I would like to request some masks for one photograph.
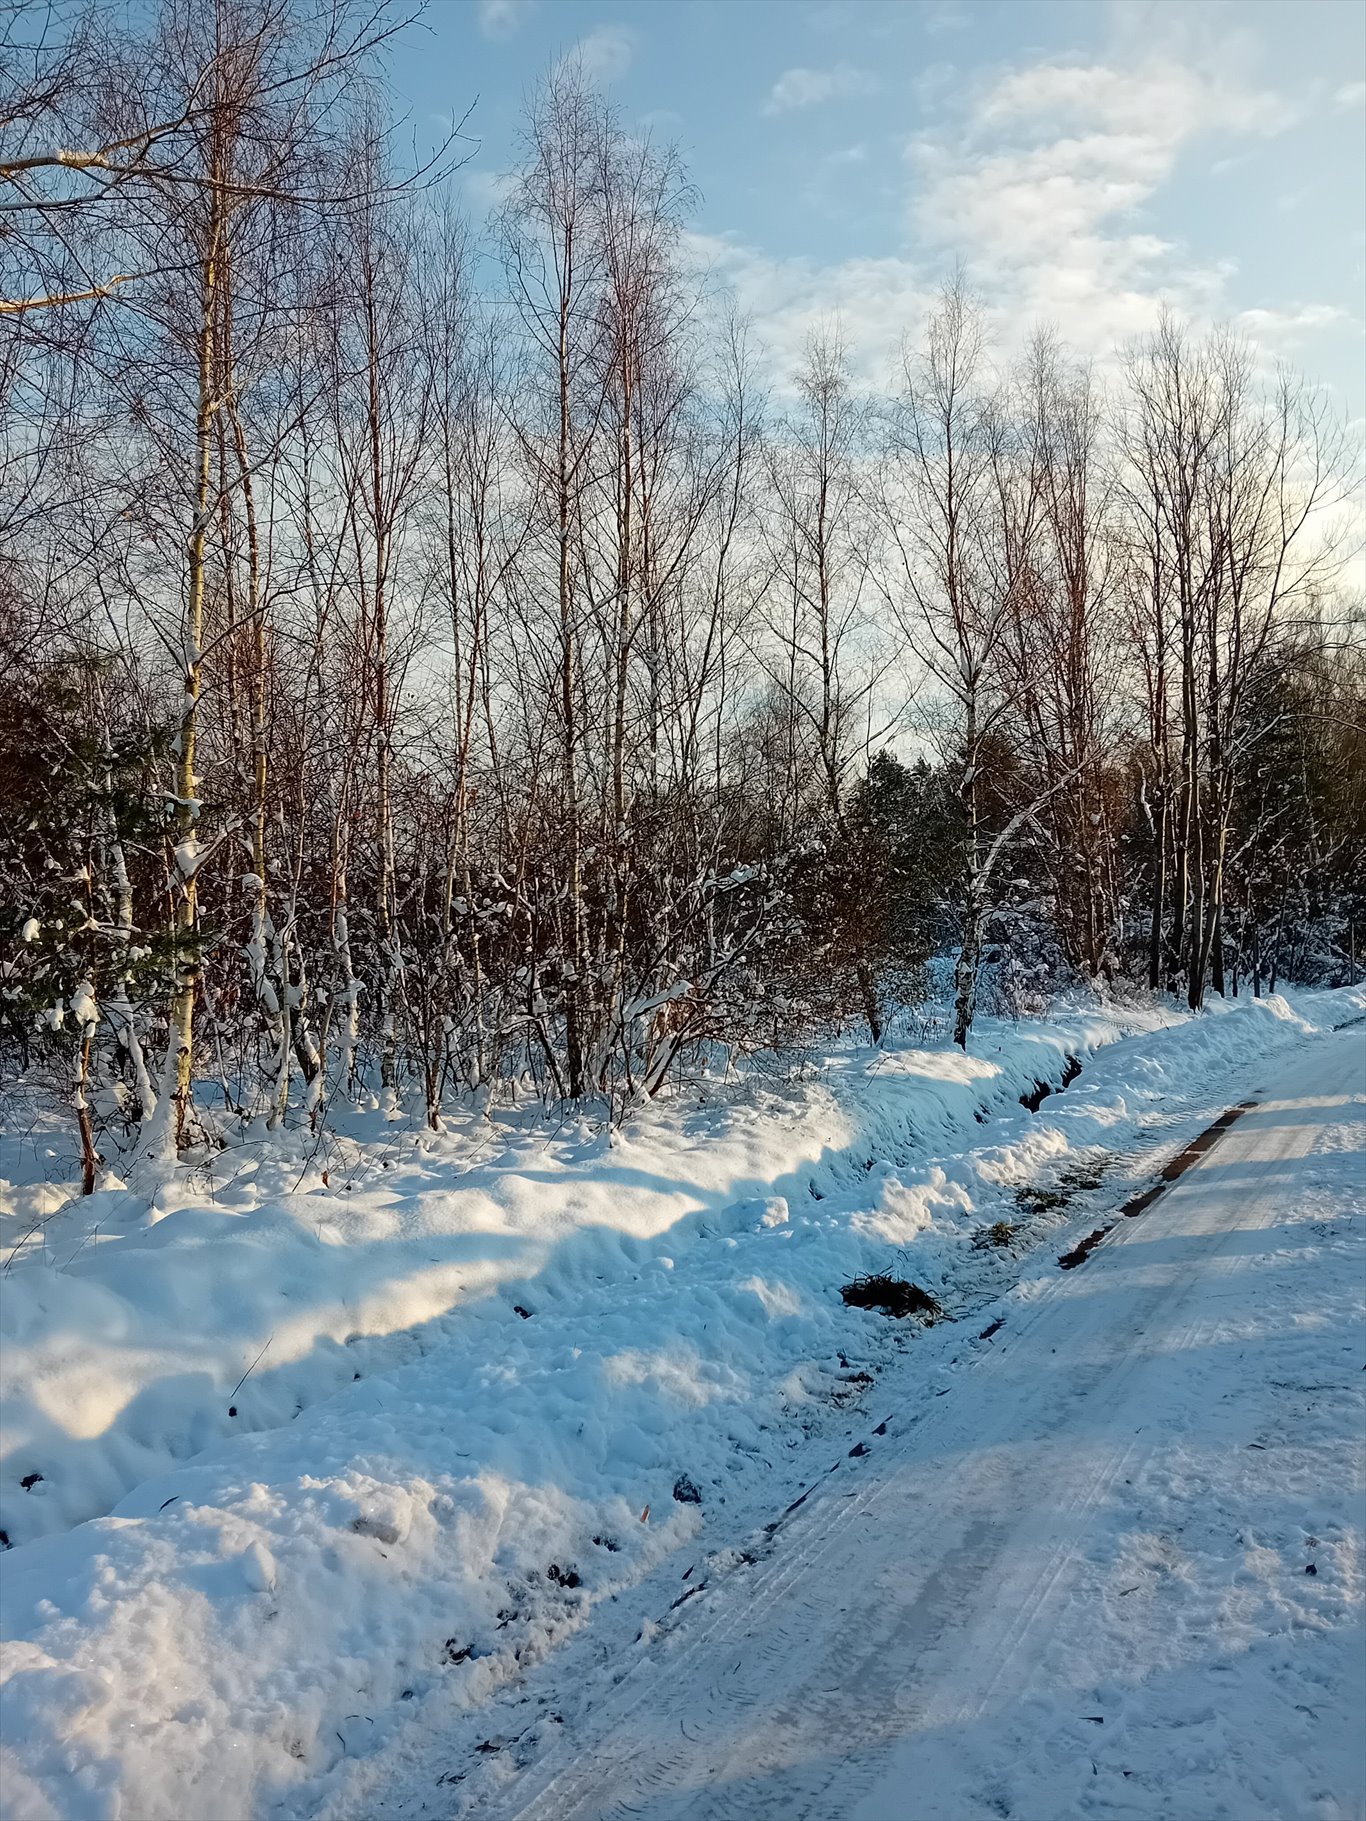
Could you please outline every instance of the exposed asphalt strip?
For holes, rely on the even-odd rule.
[[[1253,1108],[1258,1102],[1254,1099],[1229,1107],[1163,1168],[1156,1183],[1134,1196],[1121,1207],[1121,1217],[1134,1218],[1145,1212],[1172,1182],[1176,1181],[1204,1155],[1242,1115]],[[1097,1229],[1057,1260],[1061,1268],[1070,1270],[1080,1265],[1118,1222],[1111,1222]],[[1366,1022],[1366,1014],[1359,1014],[1334,1026],[1335,1031]],[[1000,1323],[993,1325],[981,1338],[987,1338]]]
[[[1134,1218],[1146,1211],[1165,1190],[1210,1150],[1235,1122],[1258,1103],[1250,1099],[1225,1110],[1164,1166],[1155,1184],[1131,1198],[1120,1208],[1121,1217]],[[838,1459],[779,1514],[778,1518],[765,1525],[761,1533],[767,1546],[787,1519],[804,1505],[824,1479],[837,1470],[842,1462]],[[1069,1270],[1079,1266],[1118,1223],[1117,1219],[1099,1227],[1058,1260],[1060,1267]],[[707,1587],[705,1579],[684,1592],[668,1609],[673,1612]],[[1003,1316],[992,1322],[978,1338],[990,1339],[1004,1324]],[[844,1458],[856,1458],[870,1453],[867,1442],[858,1442]],[[753,1550],[744,1550],[739,1557],[740,1563],[751,1563],[757,1558]],[[872,1434],[886,1434],[890,1418],[879,1424]],[[683,1579],[691,1578],[696,1562],[686,1570]],[[1079,1067],[1068,1079],[1074,1079]]]
[[[1214,1146],[1227,1130],[1246,1112],[1257,1104],[1255,1100],[1249,1100],[1227,1109],[1163,1168],[1157,1183],[1131,1198],[1120,1210],[1121,1217],[1134,1218],[1146,1211],[1171,1183],[1177,1180]],[[1057,1260],[1061,1268],[1070,1270],[1080,1265],[1115,1226],[1117,1221],[1099,1227]]]

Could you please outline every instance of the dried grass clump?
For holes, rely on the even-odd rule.
[[[930,1323],[943,1315],[942,1307],[935,1297],[914,1283],[879,1274],[863,1276],[843,1286],[841,1290],[842,1299],[849,1306],[880,1311],[894,1317],[920,1316]]]

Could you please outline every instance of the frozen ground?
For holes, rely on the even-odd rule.
[[[1328,1039],[1278,1073],[1272,1090],[1137,1223],[1122,1222],[1079,1270],[1048,1282],[926,1408],[904,1411],[746,1567],[690,1607],[689,1616],[484,1815],[542,1821],[628,1816],[650,1821],[965,1821],[966,1817],[1346,1821],[1365,1805],[1366,1636],[1362,1626],[1363,1147],[1366,1143],[1366,1074],[1360,1031]]]
[[[1051,1438],[1046,1399],[1001,1428],[1026,1362],[1020,1347],[1067,1296],[1127,1334],[1128,1307],[1151,1307],[1142,1271],[1098,1294],[1114,1241],[1065,1279],[1055,1260],[1220,1107],[1331,1050],[1342,1084],[1362,1039],[1316,1036],[1366,1006],[1366,994],[1263,1001],[1187,1022],[1161,1010],[1077,1011],[1044,1024],[984,1028],[971,1055],[912,1049],[842,1054],[800,1086],[751,1084],[654,1109],[623,1136],[503,1119],[435,1137],[362,1120],[315,1152],[262,1140],[145,1195],[115,1186],[72,1204],[58,1146],[42,1129],[7,1142],[0,1521],[15,1547],[3,1557],[5,1816],[131,1821],[457,1814],[531,1797],[560,1731],[590,1750],[597,1709],[659,1676],[719,1612],[751,1610],[752,1587],[845,1491],[890,1486],[904,1416],[952,1414],[972,1384],[996,1383],[969,1449],[970,1400],[950,1452],[981,1477],[983,1533],[931,1602],[997,1601],[1033,1558],[995,1541],[1019,1474],[1086,1477],[1089,1451]],[[1304,1692],[1282,1635],[1333,1638],[1332,1615],[1352,1612],[1349,1479],[1360,1454],[1344,1411],[1304,1393],[1306,1444],[1337,1451],[1314,1530],[1317,1572],[1278,1607],[1269,1589],[1289,1543],[1250,1510],[1243,1632],[1220,1648],[1258,1700],[1282,1672],[1294,1709]],[[1308,1194],[1334,1233],[1287,1241],[1304,1307],[1276,1292],[1247,1357],[1273,1356],[1290,1386],[1336,1370],[1327,1350],[1360,1286],[1342,1255],[1362,1160],[1344,1148]],[[917,1280],[963,1320],[924,1330],[845,1308],[837,1288],[859,1271],[890,1268]],[[1218,1606],[1153,1514],[1180,1628]],[[971,1717],[971,1688],[943,1724],[949,1741],[997,1725],[996,1695]],[[787,1741],[774,1767],[775,1813],[845,1814],[810,1781],[808,1809],[782,1808]],[[1074,1323],[1078,1374],[1095,1378],[1111,1344]],[[764,1526],[836,1461],[829,1487],[769,1537]],[[1163,1671],[1174,1715],[1195,1667],[1174,1645]],[[1038,1080],[1058,1087],[1071,1055],[1082,1075],[1031,1113],[1019,1104]],[[1226,1716],[1188,1733],[1193,1749],[1219,1758]],[[1023,1762],[1020,1744],[983,1736],[981,1763]],[[1325,1754],[1323,1787],[1345,1815],[1353,1793]],[[1246,1460],[1286,1463],[1270,1405],[1267,1438]],[[1228,1449],[1215,1431],[1200,1444],[1216,1460],[1180,1470],[1209,1480]],[[919,1520],[895,1545],[913,1566],[927,1528]],[[1194,1689],[1190,1710],[1226,1715],[1227,1701]],[[1112,1256],[1150,1239],[1160,1202]],[[1038,1814],[1023,1783],[1013,1806],[980,1813]],[[1249,1254],[1246,1285],[1279,1283]],[[1320,1699],[1328,1740],[1342,1708]],[[825,1722],[807,1714],[804,1757]],[[1152,1605],[1141,1581],[1122,1611]],[[1043,1375],[1062,1397],[1072,1369]]]

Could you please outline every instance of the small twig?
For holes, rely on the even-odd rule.
[[[7,1272],[15,1256],[26,1242],[43,1224],[46,1217],[41,1215],[22,1236],[12,1249],[3,1268]]]
[[[59,1268],[63,1271],[67,1270],[84,1247],[93,1238],[97,1237],[100,1231],[100,1223],[96,1223],[94,1227],[81,1240],[64,1265]]]
[[[252,1363],[229,1395],[230,1399],[234,1397],[261,1359],[273,1340],[273,1333],[272,1333]]]

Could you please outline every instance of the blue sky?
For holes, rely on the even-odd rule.
[[[1366,415],[1366,7],[1343,0],[872,0],[434,0],[423,26],[409,32],[391,58],[392,88],[419,136],[475,103],[469,127],[477,143],[461,176],[471,217],[481,217],[511,156],[517,119],[534,80],[558,57],[578,47],[628,120],[681,144],[701,194],[694,225],[697,252],[732,286],[780,365],[795,357],[813,320],[838,314],[858,364],[872,376],[886,369],[902,329],[913,328],[938,280],[960,257],[992,306],[1003,345],[1046,318],[1083,352],[1101,354],[1149,322],[1163,299],[1200,320],[1233,320],[1269,357],[1285,357],[1331,386],[1354,417]]]

